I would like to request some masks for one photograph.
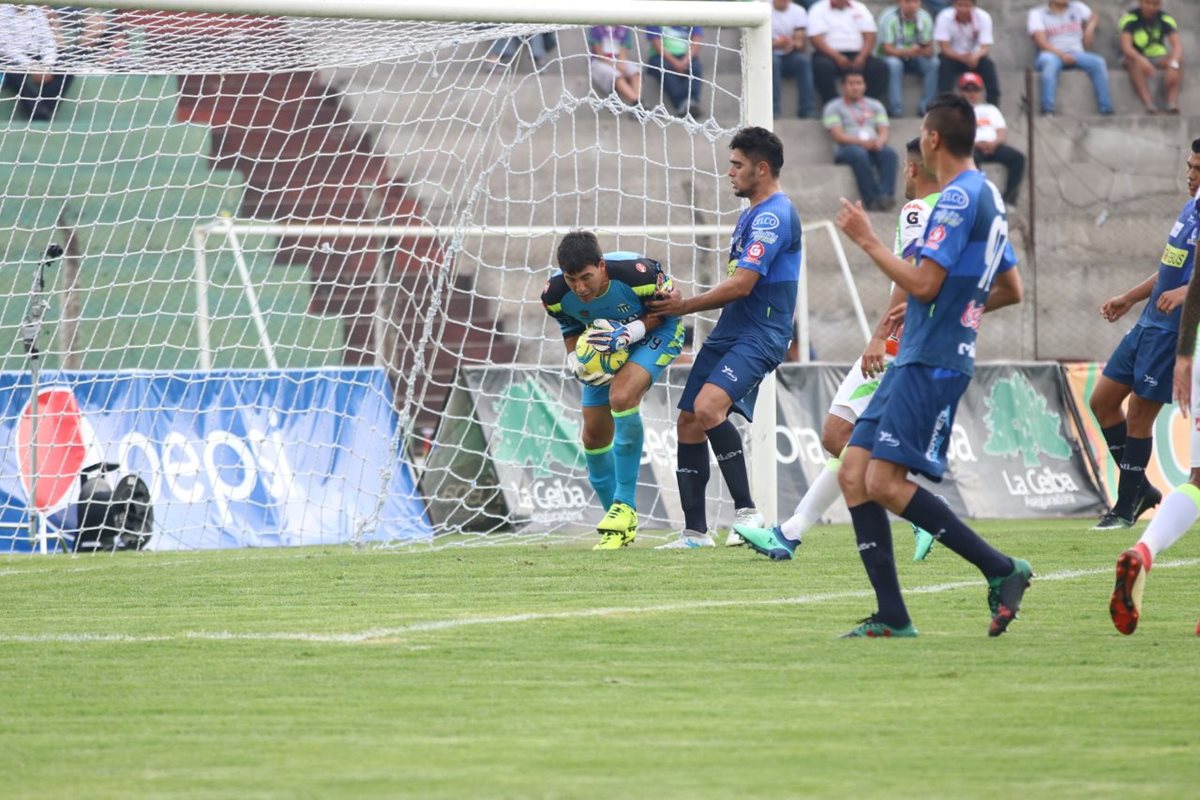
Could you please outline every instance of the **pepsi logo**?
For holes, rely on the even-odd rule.
[[[48,514],[58,511],[73,501],[78,489],[80,473],[85,466],[103,460],[92,428],[82,413],[71,389],[64,387],[53,387],[39,390],[38,397],[36,442],[33,439],[33,405],[31,397],[22,410],[16,433],[16,445],[21,481],[28,497],[33,491],[33,474],[37,473],[36,492],[31,504],[41,513]],[[36,450],[36,470],[34,459]]]

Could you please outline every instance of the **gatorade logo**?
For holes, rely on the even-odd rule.
[[[16,439],[20,477],[28,498],[31,494],[35,470],[34,453],[36,449],[37,491],[32,504],[39,512],[50,514],[62,509],[77,497],[81,468],[103,460],[92,427],[83,415],[71,389],[63,387],[51,387],[38,391],[36,443],[31,440],[34,432],[32,398],[24,405],[17,428]]]

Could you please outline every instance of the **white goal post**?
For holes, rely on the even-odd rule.
[[[251,366],[273,372],[337,365],[336,350],[399,378],[439,380],[434,364],[444,333],[454,327],[468,365],[505,364],[497,353],[510,352],[514,364],[547,366],[560,357],[537,299],[555,237],[577,227],[597,230],[605,249],[635,249],[661,260],[683,284],[708,285],[721,267],[738,204],[725,180],[728,137],[741,126],[772,128],[770,5],[763,3],[656,0],[616,0],[595,8],[569,0],[527,0],[518,7],[487,0],[344,0],[82,0],[60,14],[83,30],[86,8],[133,20],[109,53],[94,42],[61,50],[56,68],[75,76],[80,100],[48,129],[68,143],[61,156],[39,145],[36,128],[8,129],[0,163],[22,177],[0,192],[0,219],[38,220],[29,240],[46,233],[67,239],[57,366],[89,369],[238,370]],[[641,103],[626,104],[589,82],[584,25],[630,26],[643,56],[645,26],[700,25],[713,32],[702,50],[704,109],[670,107],[665,79],[646,80]],[[206,486],[180,486],[176,473],[207,465],[217,519],[233,520],[232,503],[271,494],[306,531],[332,528],[367,539],[386,501],[346,516],[341,508],[306,509],[284,479],[252,485],[236,472],[217,481],[222,451],[206,451],[168,469],[163,484],[191,502],[202,500]],[[751,477],[761,512],[776,519],[775,376],[762,385],[749,441]],[[400,420],[384,485],[401,469],[417,414],[440,415],[442,407],[409,385],[387,401]],[[825,260],[840,271],[858,329],[870,332],[845,254],[831,222],[806,224],[806,246],[818,232]],[[280,463],[267,434],[254,429],[248,443],[225,445],[263,469]],[[808,265],[799,288],[799,358],[809,359]],[[473,335],[510,336],[513,347],[467,356]],[[563,43],[548,65],[529,39],[558,33]],[[327,294],[304,303],[299,283],[320,278]],[[182,438],[167,439],[158,458],[183,459]],[[47,199],[63,204],[52,218],[33,186],[52,183]],[[470,491],[478,479],[453,465],[445,470]],[[439,398],[480,390],[456,379]],[[394,314],[399,299],[418,307],[410,320]],[[10,317],[19,293],[0,297],[0,312]],[[492,45],[507,37],[516,44],[515,56]],[[311,99],[306,118],[288,106]],[[313,174],[285,186],[301,165]],[[396,272],[392,250],[413,267]],[[532,73],[520,68],[523,55],[535,61]],[[305,151],[335,136],[335,147]],[[261,110],[279,105],[279,122]]]

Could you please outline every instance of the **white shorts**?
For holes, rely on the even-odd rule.
[[[853,424],[867,408],[883,375],[868,379],[862,375],[862,361],[861,356],[850,369],[840,385],[828,412],[831,415],[836,416]],[[888,355],[885,359],[885,369],[894,359]]]

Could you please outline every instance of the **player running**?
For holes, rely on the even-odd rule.
[[[906,296],[894,283],[887,309],[864,352],[851,368],[839,387],[825,419],[821,438],[822,444],[831,457],[794,510],[793,516],[775,528],[760,528],[735,525],[734,529],[753,550],[774,560],[791,560],[804,534],[842,494],[837,477],[843,451],[849,439],[855,422],[866,409],[884,371],[895,357],[899,344],[897,309],[903,310]],[[919,137],[906,143],[907,159],[904,166],[905,195],[908,201],[901,210],[897,224],[893,253],[912,263],[921,244],[927,221],[940,193],[936,176],[926,168],[921,154]],[[916,542],[915,560],[923,560],[933,543],[932,534],[914,527]]]
[[[657,292],[669,291],[672,283],[658,262],[631,251],[602,254],[595,234],[585,231],[572,231],[560,241],[556,256],[561,271],[550,278],[541,296],[546,312],[559,322],[564,340],[568,371],[582,381],[582,435],[589,480],[606,512],[597,529],[601,537],[594,550],[618,549],[633,542],[637,534],[636,487],[643,449],[644,429],[639,409],[642,396],[682,350],[684,334],[679,318],[647,311],[646,304]],[[612,352],[629,348],[629,358],[614,375],[586,372],[575,356],[577,340],[591,325],[587,341],[600,352]]]
[[[1156,556],[1180,539],[1200,515],[1200,429],[1193,423],[1191,435],[1191,469],[1189,480],[1169,493],[1135,546],[1123,552],[1117,560],[1115,586],[1110,602],[1110,614],[1117,631],[1129,636],[1136,630],[1140,617],[1145,579]],[[1200,413],[1200,376],[1195,363],[1197,328],[1200,323],[1200,281],[1190,280],[1181,309],[1176,315],[1179,328],[1173,372],[1173,393],[1181,411],[1186,417],[1190,409],[1194,423]],[[1200,138],[1191,144],[1192,153],[1187,161],[1187,183],[1189,192],[1193,197],[1184,207],[1172,229],[1162,261],[1162,266],[1181,271],[1192,271],[1200,228],[1195,197],[1200,188]],[[1200,636],[1200,622],[1195,632]]]
[[[976,334],[984,312],[1020,301],[1021,284],[1008,238],[1007,213],[1000,193],[972,163],[975,123],[972,106],[960,96],[942,95],[931,103],[921,127],[921,151],[943,187],[915,265],[900,259],[878,240],[861,205],[843,201],[836,223],[908,296],[901,348],[866,410],[856,422],[838,476],[853,522],[859,553],[877,598],[878,609],[845,635],[849,637],[910,637],[918,635],[903,600],[896,570],[888,510],[929,531],[946,547],[977,566],[987,580],[991,619],[989,636],[1002,635],[1016,615],[1033,572],[1027,562],[1002,554],[968,527],[935,495],[907,478],[912,471],[939,482],[946,468],[946,451],[957,405],[970,380],[974,368]]]
[[[676,290],[649,306],[656,312],[674,316],[721,308],[720,318],[697,354],[679,402],[677,476],[685,523],[679,539],[663,546],[669,548],[711,547],[715,544],[707,526],[705,490],[709,477],[709,445],[713,452],[735,505],[736,523],[759,527],[764,523],[752,499],[740,434],[727,415],[732,410],[751,420],[759,382],[783,360],[791,340],[801,257],[801,223],[793,205],[780,188],[779,175],[784,159],[782,141],[773,133],[757,126],[740,130],[731,140],[729,179],[736,196],[748,199],[751,206],[743,211],[735,227],[730,248],[727,278],[708,291],[686,299]],[[727,544],[741,544],[737,533],[731,533]]]
[[[1152,452],[1153,425],[1163,405],[1172,401],[1172,379],[1180,322],[1180,311],[1193,270],[1196,227],[1191,209],[1195,201],[1190,199],[1171,230],[1156,273],[1125,293],[1103,303],[1101,316],[1113,323],[1138,302],[1150,298],[1136,324],[1125,335],[1109,359],[1091,396],[1090,406],[1120,472],[1116,502],[1110,511],[1104,514],[1092,530],[1128,528],[1145,512],[1162,501],[1162,493],[1144,478]],[[1194,195],[1192,160],[1197,157],[1194,151],[1188,162],[1188,182]],[[1128,397],[1128,414],[1121,408]]]

